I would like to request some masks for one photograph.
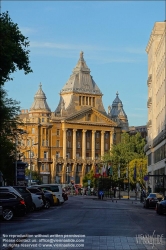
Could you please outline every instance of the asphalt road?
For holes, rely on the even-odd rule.
[[[95,197],[77,196],[70,196],[68,201],[67,201],[62,205],[58,207],[52,207],[47,210],[38,211],[28,214],[24,217],[18,217],[9,222],[2,222],[0,227],[2,236],[7,235],[27,235],[78,235],[93,236],[98,237],[96,236],[127,237],[135,237],[139,235],[151,235],[155,233],[157,235],[163,235],[162,237],[166,238],[166,215],[158,216],[154,209],[144,209],[142,205],[139,201],[123,200],[119,200],[112,202],[112,200],[99,200]],[[16,249],[13,245],[13,249]]]

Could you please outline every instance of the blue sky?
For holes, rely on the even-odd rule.
[[[119,97],[122,101],[130,126],[137,126],[146,125],[147,121],[147,79],[148,75],[147,68],[147,55],[145,50],[153,27],[155,22],[165,20],[165,1],[154,1],[2,1],[1,6],[1,12],[8,11],[13,22],[17,23],[23,34],[29,38],[30,44],[30,56],[31,66],[33,72],[26,76],[21,70],[12,75],[14,80],[6,83],[5,87],[8,92],[8,96],[20,102],[21,109],[29,109],[33,102],[34,96],[38,89],[40,81],[47,98],[48,105],[53,112],[56,108],[60,98],[59,94],[72,72],[79,58],[80,51],[84,51],[84,58],[91,71],[91,75],[103,94],[103,102],[106,112],[116,96],[116,92],[119,91]]]

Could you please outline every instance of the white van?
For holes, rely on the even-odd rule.
[[[52,191],[57,198],[61,204],[65,202],[64,201],[62,194],[62,188],[61,184],[42,184],[40,185],[36,185],[34,186],[38,187],[36,186],[41,187],[47,190]]]

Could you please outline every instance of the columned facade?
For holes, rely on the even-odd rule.
[[[23,145],[21,149],[23,153],[35,143],[39,143],[34,148],[34,156],[30,158],[35,158],[37,163],[34,170],[37,170],[42,177],[44,183],[56,183],[68,184],[72,181],[77,184],[82,184],[82,179],[89,171],[94,169],[96,163],[100,163],[104,154],[109,152],[113,144],[117,144],[121,140],[120,136],[125,127],[127,127],[127,117],[123,109],[122,103],[117,96],[113,103],[113,111],[107,114],[103,105],[102,98],[102,93],[90,74],[90,70],[87,65],[81,51],[80,57],[70,77],[60,92],[60,100],[58,105],[53,113],[47,104],[45,95],[40,84],[39,89],[36,94],[32,105],[29,111],[22,111],[20,118],[25,126],[21,127],[28,132],[25,136]],[[118,104],[121,109],[121,113],[116,123],[117,108]],[[33,139],[33,143],[30,144],[30,139]],[[29,153],[25,153],[27,159]]]

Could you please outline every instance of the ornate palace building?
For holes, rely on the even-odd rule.
[[[147,102],[148,112],[148,119],[147,128],[148,130],[147,143],[145,147],[145,151],[148,158],[148,173],[151,175],[155,175],[154,178],[150,177],[149,181],[149,185],[152,189],[152,192],[156,191],[160,188],[164,188],[164,181],[162,175],[165,174],[166,176],[166,21],[164,22],[156,22],[151,33],[149,41],[147,46],[146,51],[148,55],[148,78],[147,82],[148,88],[148,98]],[[160,174],[162,176],[156,176]]]
[[[34,101],[29,111],[23,109],[19,119],[25,124],[21,127],[28,133],[22,135],[21,147],[21,151],[24,155],[23,159],[31,165],[31,170],[37,170],[41,175],[44,183],[53,182],[68,183],[72,180],[77,184],[82,183],[82,179],[87,172],[94,168],[95,164],[102,161],[101,157],[111,149],[112,145],[120,142],[122,132],[128,131],[128,123],[127,116],[123,109],[123,105],[117,93],[112,105],[108,107],[108,114],[105,110],[102,101],[102,94],[100,90],[90,74],[90,70],[87,66],[83,56],[83,52],[81,52],[80,57],[76,66],[73,70],[72,74],[60,92],[60,100],[55,112],[51,112],[46,100],[46,97],[42,89],[41,83],[34,99]]]

